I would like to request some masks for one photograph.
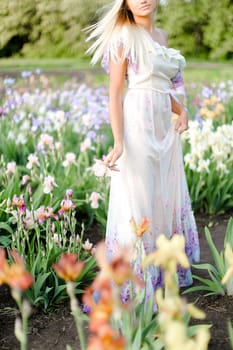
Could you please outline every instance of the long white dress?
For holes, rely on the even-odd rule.
[[[143,42],[143,57],[132,52],[128,36],[120,39],[120,43],[130,48],[126,53],[128,59],[127,80],[127,86],[123,104],[124,142],[124,151],[117,163],[120,172],[112,172],[106,236],[107,253],[109,260],[116,253],[120,246],[132,246],[135,242],[135,235],[132,231],[129,220],[133,217],[136,223],[140,223],[141,219],[146,216],[150,219],[151,225],[150,232],[145,233],[142,239],[145,253],[149,253],[156,249],[156,239],[163,232],[169,239],[175,234],[185,235],[186,245],[186,252],[191,262],[199,260],[199,246],[198,235],[191,205],[184,170],[180,134],[175,131],[175,123],[172,119],[170,94],[172,85],[171,79],[186,66],[184,58],[177,50],[162,46],[153,40],[151,36],[143,29],[138,29],[137,40]],[[162,285],[163,277],[160,268],[151,267],[147,273],[147,290],[148,296],[158,287]],[[180,286],[189,286],[192,282],[191,270],[178,269]],[[141,257],[137,257],[134,262],[136,272],[141,273],[140,264]],[[102,64],[106,69],[111,53],[109,50],[103,59]],[[125,288],[123,298],[125,302],[129,297],[129,289]]]

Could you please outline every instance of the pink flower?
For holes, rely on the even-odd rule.
[[[39,166],[39,161],[38,157],[34,154],[30,154],[28,157],[28,162],[26,166],[28,169],[32,169],[34,165],[35,166]]]
[[[16,162],[12,161],[14,162],[8,162],[6,168],[6,174],[9,175],[14,175],[16,172]]]
[[[23,175],[21,182],[22,185],[26,185],[29,181],[30,183],[30,177],[27,175]]]
[[[96,163],[92,166],[92,170],[95,175],[96,176],[98,177],[111,176],[111,173],[109,167],[101,160],[96,159],[95,161]]]
[[[44,190],[43,188],[44,193],[48,194],[52,191],[55,186],[57,187],[57,184],[55,182],[54,177],[50,176],[48,176],[44,178]]]
[[[99,206],[99,205],[98,201],[103,198],[101,196],[100,194],[96,192],[92,192],[89,198],[90,203],[91,201],[91,206],[93,209],[97,209]]]
[[[50,207],[41,206],[41,207],[36,210],[35,212],[35,216],[39,223],[42,223],[49,218],[55,218],[53,219],[58,220],[58,216],[54,214],[53,209]]]
[[[89,240],[90,239],[87,239],[82,246],[84,250],[88,251],[92,251],[91,250],[93,246],[92,242],[91,244]]]
[[[48,148],[52,150],[54,147],[54,140],[52,136],[48,134],[44,133],[45,134],[41,134],[40,137],[38,145],[38,148],[43,150],[44,149],[47,147]]]
[[[20,195],[20,197],[18,197],[15,195],[14,194],[12,201],[12,206],[16,206],[20,211],[25,212],[26,210],[26,206],[25,204],[23,195]]]
[[[92,141],[88,138],[86,138],[80,145],[80,151],[83,152],[89,149],[92,149],[93,151],[94,147],[92,147],[91,142]]]
[[[74,198],[73,197],[73,190],[71,189],[67,189],[65,194],[65,198],[70,199]]]
[[[61,203],[61,209],[59,211],[59,215],[61,215],[65,212],[67,212],[74,209],[75,207],[74,202],[73,204],[72,200],[68,199],[63,199]]]
[[[76,164],[76,155],[74,153],[70,152],[68,153],[66,153],[65,157],[65,161],[62,162],[64,163],[62,163],[64,167],[67,167],[73,164]]]

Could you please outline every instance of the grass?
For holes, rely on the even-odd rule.
[[[85,60],[78,58],[37,58],[39,59],[31,58],[8,58],[0,59],[0,74],[5,75],[16,74],[24,70],[32,70],[39,68],[46,73],[52,73],[66,76],[72,73],[82,72],[86,74],[89,81],[96,85],[107,83],[108,78],[101,68],[98,65],[95,69],[91,67],[88,59]],[[184,79],[187,84],[197,82],[201,84],[207,82],[216,82],[229,80],[233,75],[232,61],[222,63],[224,62],[201,61],[191,60],[187,60],[187,66],[184,71]]]

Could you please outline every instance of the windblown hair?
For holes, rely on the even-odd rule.
[[[133,15],[127,5],[127,0],[116,0],[109,5],[105,7],[106,11],[102,17],[96,24],[92,25],[85,30],[89,35],[86,41],[90,41],[94,40],[94,42],[87,51],[88,54],[93,54],[91,61],[92,64],[96,64],[96,63],[103,55],[106,48],[109,43],[115,29],[119,29],[126,24],[131,25],[136,25]],[[122,53],[122,58],[124,55]]]

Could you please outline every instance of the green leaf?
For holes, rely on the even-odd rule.
[[[226,227],[226,232],[224,242],[224,248],[228,242],[229,243],[231,248],[233,249],[233,218],[231,217],[228,222],[227,229]]]
[[[142,338],[143,340],[146,339],[147,336],[150,332],[151,331],[153,330],[153,333],[155,333],[155,330],[158,325],[157,321],[155,318],[154,320],[150,322],[151,323],[147,325],[143,330],[142,334]]]
[[[228,321],[228,330],[230,341],[231,349],[233,349],[233,329],[230,321]]]
[[[213,258],[217,269],[223,276],[225,272],[225,267],[222,263],[222,261],[220,257],[220,255],[212,239],[209,229],[206,226],[205,229],[205,234],[207,242],[211,252]]]
[[[188,335],[189,337],[193,337],[197,334],[199,330],[204,328],[205,329],[209,329],[213,326],[210,324],[202,324],[200,325],[196,325],[188,327]]]
[[[8,236],[0,236],[0,246],[4,246],[2,247],[6,248],[10,246],[12,241],[11,240]]]
[[[132,350],[140,350],[142,342],[142,329],[141,322],[139,322],[139,323],[136,327],[135,331],[134,338],[132,345]]]
[[[0,230],[2,230],[3,228],[3,230],[8,232],[12,235],[13,235],[13,231],[11,227],[6,223],[4,222],[0,222]]]

